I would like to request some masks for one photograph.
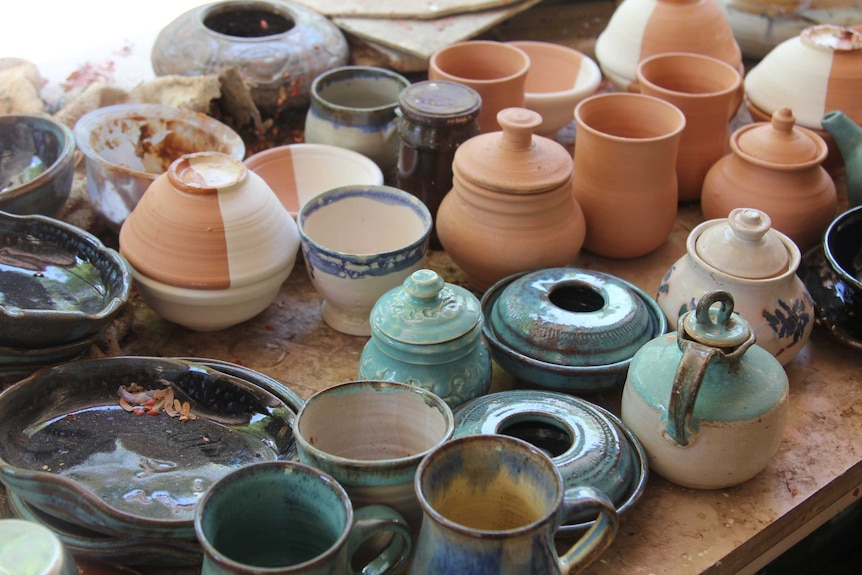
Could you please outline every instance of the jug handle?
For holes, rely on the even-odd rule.
[[[595,561],[611,543],[616,535],[619,524],[619,518],[614,504],[604,492],[591,486],[578,486],[567,489],[564,497],[562,515],[564,523],[568,520],[588,512],[597,512],[597,517],[590,529],[579,538],[563,555],[558,558],[558,563],[561,573],[568,575],[573,575],[580,572]]]
[[[348,555],[352,558],[356,551],[363,542],[380,533],[391,532],[393,536],[381,552],[360,570],[363,575],[379,575],[400,573],[406,565],[412,553],[413,541],[409,526],[404,518],[396,510],[384,505],[370,505],[354,510],[354,525],[348,540]]]
[[[675,375],[670,398],[667,417],[663,424],[662,434],[664,438],[672,444],[685,447],[696,437],[697,430],[693,429],[691,425],[695,402],[709,364],[718,354],[718,350],[693,342],[685,342],[683,354]]]

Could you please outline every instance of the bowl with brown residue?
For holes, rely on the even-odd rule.
[[[96,109],[80,118],[74,128],[76,143],[87,159],[87,179],[88,193],[94,208],[110,228],[117,231],[155,178],[165,172],[173,161],[186,154],[205,151],[223,152],[241,161],[245,156],[245,146],[240,136],[229,126],[207,115],[189,110],[155,104],[120,104]]]

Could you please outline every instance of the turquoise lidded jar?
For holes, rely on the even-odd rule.
[[[370,314],[371,338],[362,351],[359,368],[359,379],[394,381],[412,384],[432,392],[440,397],[453,409],[466,401],[487,393],[491,385],[492,365],[489,353],[481,339],[483,320],[480,302],[472,293],[461,287],[447,283],[432,269],[420,269],[407,278],[402,285],[387,292],[377,301]]]

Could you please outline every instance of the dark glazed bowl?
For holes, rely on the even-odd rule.
[[[483,333],[493,357],[502,368],[517,378],[536,387],[568,392],[595,392],[608,390],[624,383],[631,359],[641,346],[667,330],[667,321],[661,309],[653,299],[637,286],[609,274],[573,268],[551,268],[509,276],[498,282],[486,291],[482,299],[482,308],[485,318]]]
[[[249,381],[193,362],[163,358],[124,356],[71,362],[41,370],[0,393],[0,482],[29,505],[59,519],[102,533],[126,539],[194,540],[193,516],[197,501],[208,486],[236,468],[255,462],[295,458],[295,445],[292,430],[296,412],[277,395]],[[187,403],[193,416],[185,420],[165,409],[153,409],[159,413],[139,415],[127,411],[120,400],[120,389],[134,383],[151,392],[170,389],[181,405]]]
[[[862,342],[862,205],[843,212],[830,224],[824,234],[822,246],[825,259],[835,275],[833,290],[844,304],[843,315],[849,320],[845,326],[852,338]]]
[[[19,216],[0,212],[0,334],[0,347],[23,349],[37,352],[44,349],[71,345],[97,335],[111,322],[128,299],[132,283],[131,267],[115,250],[108,248],[95,236],[73,225],[42,215]]]
[[[0,210],[16,214],[39,214],[52,216],[57,213],[69,197],[73,180],[75,145],[75,139],[71,130],[64,124],[48,116],[21,114],[0,115]]]

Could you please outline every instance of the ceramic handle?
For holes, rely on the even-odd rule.
[[[617,532],[619,524],[619,518],[614,504],[604,492],[589,486],[578,486],[566,490],[562,509],[563,523],[586,514],[596,513],[597,517],[592,527],[580,538],[559,558],[559,565],[561,573],[565,575],[573,575],[580,572],[595,561],[612,542]]]
[[[395,510],[383,505],[370,505],[354,510],[354,523],[348,544],[348,556],[352,557],[362,543],[379,533],[392,533],[393,537],[374,559],[358,572],[364,575],[380,575],[398,573],[402,571],[411,555],[413,543],[411,532],[406,520]]]

